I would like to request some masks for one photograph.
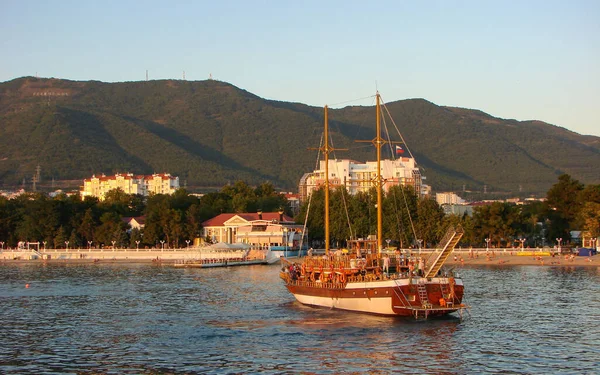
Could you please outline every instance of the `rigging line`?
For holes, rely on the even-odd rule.
[[[336,106],[341,104],[345,104],[359,101],[375,97],[375,95],[370,95],[365,97],[351,100],[335,103],[331,104],[330,107]]]
[[[303,243],[306,231],[308,218],[313,194],[311,193],[309,197],[306,213],[303,228],[301,241],[300,242],[299,253],[302,251]],[[323,145],[323,134],[322,132],[319,146],[319,150],[317,153],[317,157],[315,167],[314,171],[315,170],[317,170],[320,158],[320,155],[321,149]]]
[[[404,189],[405,188],[401,188],[408,216],[411,226],[415,241],[417,238],[416,231],[414,225],[414,223],[412,219],[412,216],[409,209],[408,204],[408,203]]]
[[[382,109],[381,111],[381,117],[383,124],[384,131],[387,138],[387,143],[389,146],[390,151],[391,155],[390,159],[392,160],[396,160],[394,153],[393,147],[390,134],[387,125],[383,111]]]
[[[344,188],[342,190],[342,199],[344,206],[345,211],[351,239],[353,238],[353,232],[351,223],[348,210],[346,199],[346,197],[344,193],[346,191],[346,187],[344,184]],[[330,139],[333,150],[334,158],[337,162],[337,158],[335,154],[335,148],[333,144],[333,139],[331,135],[330,134]],[[340,177],[339,168],[339,163],[336,162],[336,175]]]
[[[410,155],[415,161],[416,166],[416,160],[413,156],[397,126],[386,105],[380,97],[381,103],[382,101],[382,106],[386,111],[391,121],[398,133],[403,143]],[[410,211],[408,205],[408,203],[405,192],[401,184],[400,185],[404,200],[407,213],[411,226],[412,231],[416,240],[417,237],[416,232]],[[384,124],[384,126],[390,147],[391,155],[392,153],[392,159],[394,159],[394,154],[388,130],[384,115],[382,117]]]
[[[381,99],[382,103],[382,107],[385,108],[386,111],[391,120],[391,121],[398,133],[411,158],[415,160],[415,165],[417,164],[417,160],[414,157],[407,144],[404,138],[400,132],[398,127],[390,113],[383,99]]]

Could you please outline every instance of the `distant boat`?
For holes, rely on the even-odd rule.
[[[422,259],[403,258],[401,254],[382,250],[382,208],[381,147],[386,141],[381,137],[380,120],[380,97],[378,92],[376,98],[377,105],[376,138],[372,141],[377,151],[377,175],[374,182],[377,192],[377,235],[372,238],[349,241],[347,251],[338,250],[334,253],[329,248],[329,190],[328,155],[331,149],[328,132],[327,105],[325,106],[324,145],[321,149],[325,159],[325,256],[308,256],[298,263],[293,263],[286,258],[282,259],[284,267],[280,273],[281,278],[289,291],[301,304],[374,314],[420,318],[426,318],[446,315],[457,311],[461,313],[467,306],[463,304],[464,286],[462,279],[450,272],[444,273],[440,271],[442,266],[451,253],[463,234],[462,228],[450,228],[427,263]]]

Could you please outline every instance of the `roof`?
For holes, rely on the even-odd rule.
[[[203,227],[209,227],[224,226],[224,223],[230,219],[236,216],[240,217],[248,222],[253,221],[260,220],[258,213],[223,213],[204,222],[202,224]],[[279,221],[280,215],[278,212],[262,212],[262,220],[273,221],[271,220]],[[288,222],[294,222],[293,218],[290,217],[284,214],[283,217],[283,221]]]
[[[146,217],[144,216],[140,216],[136,217],[122,217],[122,221],[127,224],[128,224],[133,220],[135,219],[136,222],[141,225],[144,225]]]

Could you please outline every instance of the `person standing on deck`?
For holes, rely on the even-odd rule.
[[[389,256],[386,254],[385,253],[383,260],[383,272],[387,275],[389,274],[389,270],[390,260]]]

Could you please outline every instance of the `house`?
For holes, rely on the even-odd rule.
[[[129,233],[134,229],[136,229],[142,231],[145,225],[145,216],[140,216],[138,217],[123,217],[122,220],[125,223],[131,228],[126,231]]]
[[[243,242],[241,238],[238,238],[238,228],[261,223],[267,224],[270,223],[283,224],[291,227],[294,223],[294,219],[286,215],[282,211],[276,212],[259,212],[253,213],[224,213],[210,219],[202,223],[203,229],[202,238],[210,238],[213,243],[219,242],[232,243]]]

